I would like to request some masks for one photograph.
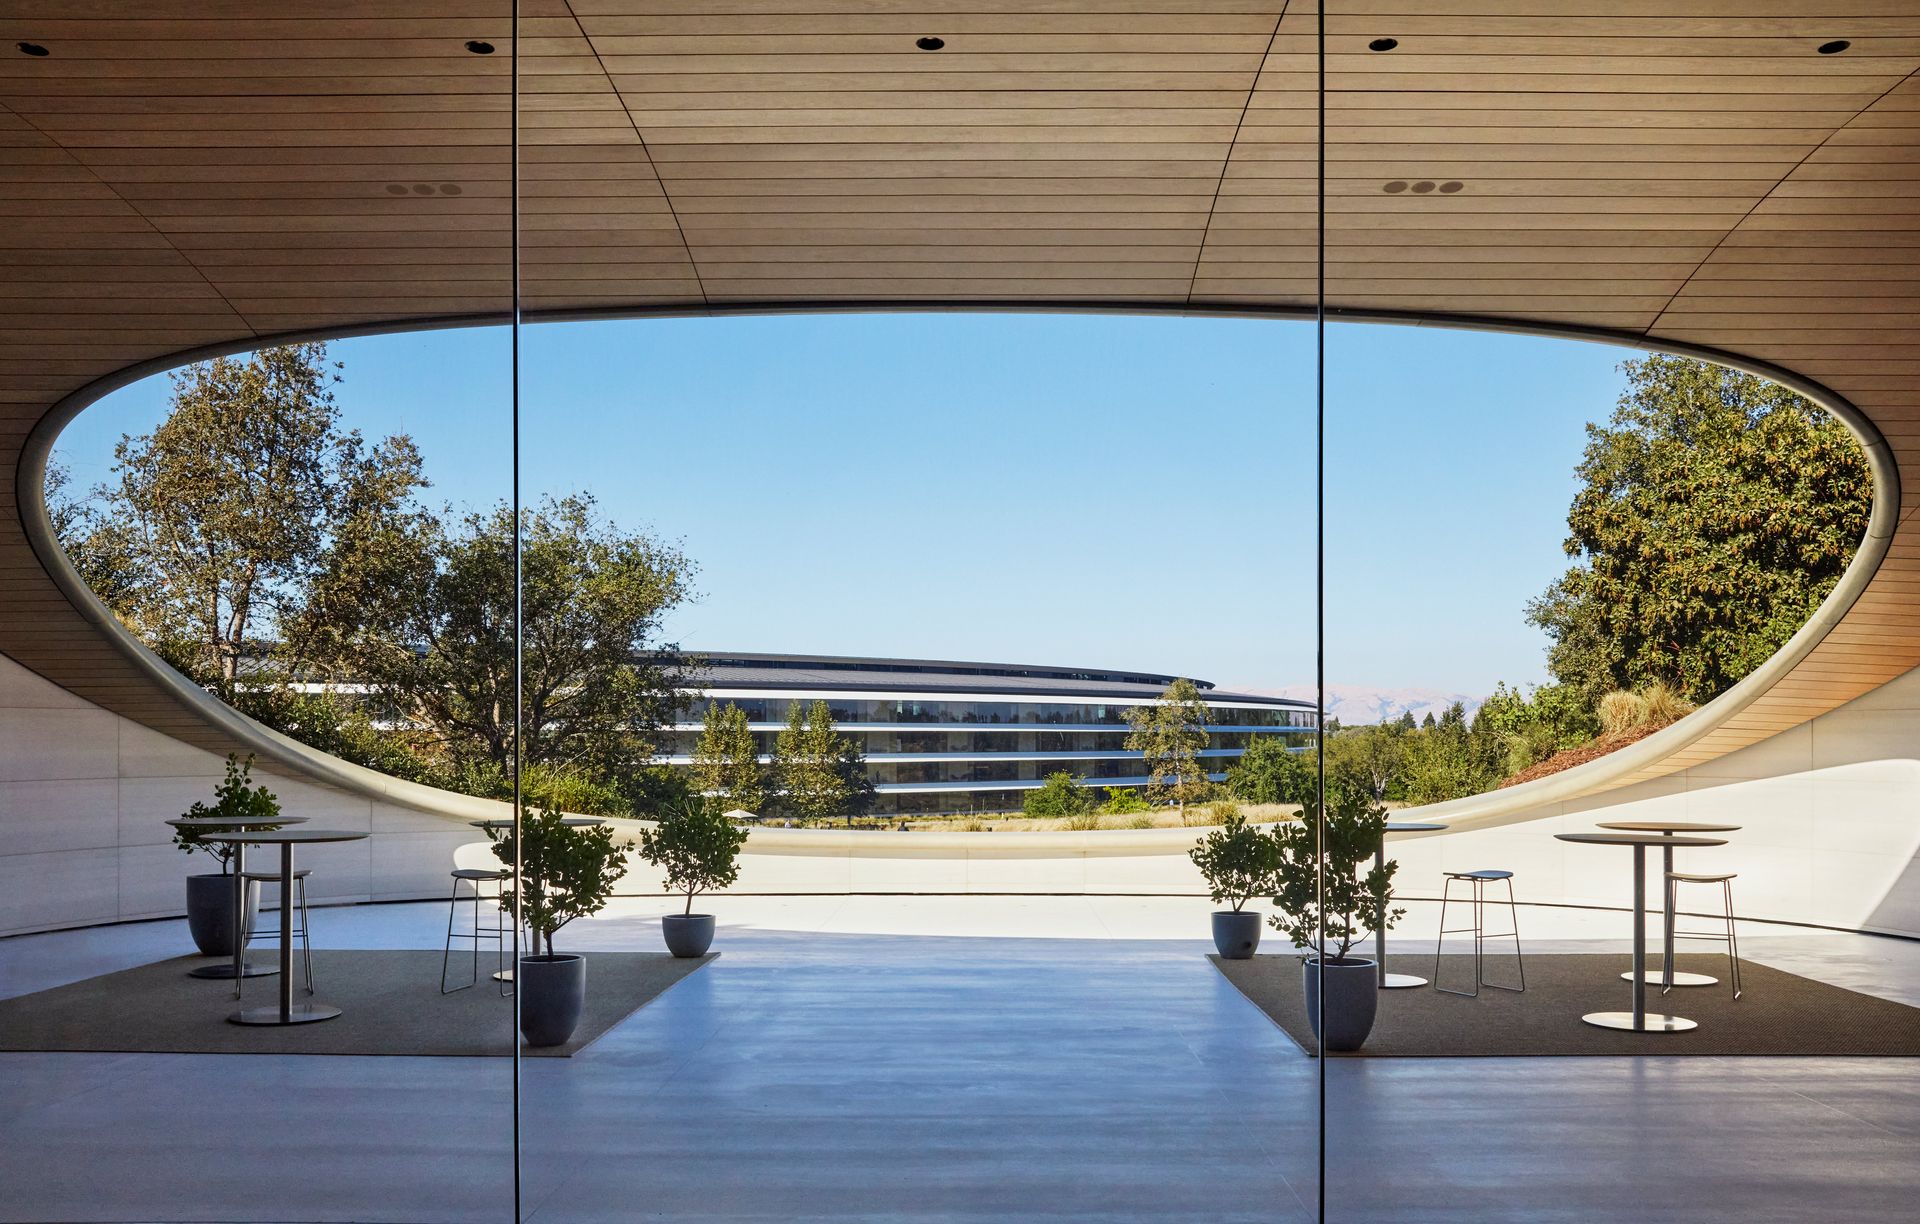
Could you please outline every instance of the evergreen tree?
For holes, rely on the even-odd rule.
[[[850,773],[860,759],[858,747],[837,733],[826,701],[817,700],[805,711],[797,701],[790,704],[788,723],[776,736],[774,766],[781,793],[781,807],[801,820],[827,820],[844,815],[851,819],[854,807],[862,806],[867,792],[863,765],[857,783]]]
[[[759,759],[756,742],[745,712],[732,702],[724,705],[709,704],[704,716],[702,735],[693,754],[692,769],[694,785],[700,792],[717,800],[720,805],[716,810],[738,809],[758,815],[763,813],[767,798],[766,772]]]
[[[1210,711],[1192,680],[1177,678],[1152,705],[1129,708],[1126,716],[1131,730],[1124,744],[1127,750],[1140,752],[1149,778],[1148,797],[1155,803],[1175,803],[1184,818],[1186,805],[1205,801],[1212,789],[1198,754],[1207,747]]]

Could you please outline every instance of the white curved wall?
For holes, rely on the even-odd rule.
[[[1920,936],[1920,670],[1819,718],[1704,766],[1614,794],[1554,804],[1502,827],[1395,841],[1403,894],[1434,896],[1442,869],[1498,866],[1516,871],[1522,900],[1620,906],[1630,903],[1626,851],[1558,843],[1552,833],[1588,829],[1601,820],[1663,817],[1743,824],[1725,849],[1691,852],[1681,864],[1737,870],[1739,907],[1743,915]],[[178,914],[183,909],[183,876],[208,866],[173,849],[164,821],[210,793],[222,774],[222,760],[86,703],[0,656],[0,885],[0,934]],[[1201,831],[965,834],[766,830],[751,835],[735,893],[1082,893],[1194,895],[1202,888],[1184,850]],[[461,823],[257,768],[292,812],[323,826],[368,830],[370,840],[303,851],[316,903],[442,896],[454,860],[492,863],[486,844]],[[635,863],[622,891],[656,892],[654,870]]]
[[[188,856],[174,847],[165,820],[182,814],[195,800],[208,799],[224,773],[224,758],[171,739],[84,701],[0,655],[0,889],[0,934],[178,914],[184,911],[184,876],[216,868],[205,855]],[[300,864],[313,869],[309,896],[314,902],[371,900],[444,894],[452,854],[475,833],[460,823],[292,778],[258,763],[254,773],[276,792],[288,814],[308,817],[312,826],[368,831],[369,840],[302,848]]]

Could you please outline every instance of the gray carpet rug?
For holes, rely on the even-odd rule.
[[[317,950],[313,953],[316,1000],[342,1008],[341,1017],[287,1028],[241,1026],[226,1021],[235,1008],[231,982],[190,978],[187,970],[211,962],[195,956],[177,958],[0,1001],[0,1050],[185,1053],[242,1053],[509,1057],[514,1039],[512,1003],[487,976],[494,962],[483,956],[480,984],[446,996],[439,993],[442,952],[427,950]],[[572,1040],[561,1046],[522,1050],[528,1056],[569,1056],[716,956],[682,960],[663,953],[588,952],[586,1010]],[[252,1008],[277,1002],[278,977],[248,979],[243,1004]],[[454,957],[453,977],[473,963]],[[299,978],[294,995],[296,1005],[306,998]]]
[[[1676,967],[1723,978],[1719,986],[1675,989],[1663,997],[1656,985],[1647,987],[1647,1009],[1697,1020],[1697,1030],[1663,1035],[1610,1030],[1583,1023],[1586,1012],[1630,1010],[1630,984],[1618,976],[1630,967],[1630,956],[1622,954],[1527,955],[1524,994],[1484,988],[1477,998],[1453,996],[1427,987],[1381,991],[1375,1026],[1363,1051],[1345,1057],[1566,1056],[1619,1055],[1920,1055],[1920,1009],[1840,988],[1743,960],[1741,998],[1734,1000],[1726,983],[1726,958],[1712,953],[1676,956]],[[1301,960],[1284,953],[1234,961],[1210,956],[1223,975],[1310,1055],[1316,1048],[1304,1003]],[[1441,969],[1444,984],[1469,988],[1473,980],[1471,956],[1446,956]],[[1486,978],[1512,982],[1513,959],[1487,954]],[[1432,959],[1402,956],[1389,967],[1400,973],[1432,974]]]

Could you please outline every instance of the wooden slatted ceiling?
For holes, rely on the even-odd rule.
[[[524,0],[522,113],[525,299],[532,309],[852,300],[1307,305],[1314,279],[1314,6],[1277,0]],[[1920,10],[1909,0],[1337,0],[1329,16],[1329,289],[1335,304],[1596,325],[1719,346],[1789,366],[1848,395],[1876,418],[1907,466],[1908,514],[1920,509],[1919,223],[1910,198],[1920,167]],[[497,310],[507,301],[508,58],[468,54],[468,38],[510,46],[505,0],[0,0],[0,445],[11,455],[50,403],[101,374],[185,347],[283,330]],[[1663,769],[1707,758],[1812,716],[1920,662],[1920,524],[1905,523],[1881,575],[1849,619],[1765,701]],[[0,516],[0,649],[95,701],[197,743],[218,739],[131,670],[44,579],[10,513]],[[1459,191],[1384,191],[1395,182],[1461,183]],[[50,46],[44,60],[4,52],[18,38]],[[1844,56],[1813,54],[1830,37],[1853,40]],[[937,54],[912,48],[927,33],[948,40]],[[1364,50],[1381,35],[1401,40],[1390,54]]]

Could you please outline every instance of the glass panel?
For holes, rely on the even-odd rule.
[[[411,18],[385,51],[382,18],[312,6],[294,22],[273,11],[149,14],[136,22],[47,20],[44,72],[7,102],[11,126],[68,128],[59,144],[19,163],[17,200],[62,201],[24,239],[126,277],[128,292],[101,293],[75,265],[47,278],[47,297],[77,318],[74,350],[173,365],[88,404],[54,440],[50,508],[58,544],[82,585],[69,598],[125,644],[119,653],[82,634],[64,638],[72,658],[106,663],[94,706],[14,668],[8,694],[36,685],[49,758],[5,774],[46,784],[28,803],[58,832],[28,874],[7,876],[10,905],[49,889],[53,907],[21,927],[97,925],[0,941],[0,1029],[6,1062],[5,1210],[22,1218],[298,1217],[502,1219],[513,1207],[512,1002],[493,981],[495,942],[447,938],[496,921],[491,902],[448,909],[456,869],[497,865],[472,819],[501,812],[470,763],[487,755],[474,677],[512,652],[495,560],[470,582],[459,575],[462,508],[504,497],[512,470],[508,330],[443,325],[505,315],[510,302],[510,6],[457,22]],[[75,217],[112,218],[79,242],[57,235]],[[100,913],[74,909],[80,894],[111,899]],[[10,822],[25,797],[15,789],[0,802]]]

